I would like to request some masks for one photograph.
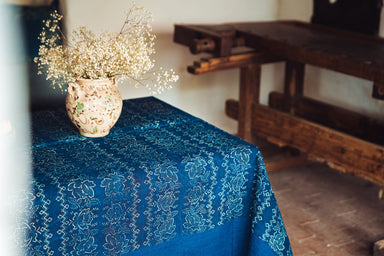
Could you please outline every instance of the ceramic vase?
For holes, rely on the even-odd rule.
[[[69,118],[78,129],[81,135],[88,137],[102,137],[108,135],[110,130],[116,123],[121,113],[122,107],[122,98],[117,87],[117,81],[116,77],[111,79],[79,79],[74,82],[68,84],[68,91],[66,99],[66,107]]]

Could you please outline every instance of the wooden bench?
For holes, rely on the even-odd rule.
[[[359,176],[384,187],[384,126],[383,122],[349,110],[327,104],[307,97],[303,96],[305,67],[308,64],[373,81],[372,97],[376,100],[384,100],[384,39],[377,37],[328,28],[318,25],[294,21],[274,21],[270,22],[236,23],[217,25],[175,25],[174,41],[189,47],[192,53],[208,52],[212,54],[212,58],[201,59],[187,68],[190,73],[201,74],[234,68],[240,68],[240,80],[239,101],[226,100],[226,114],[239,121],[238,132],[241,138],[250,141],[253,135],[261,136],[280,146],[289,146],[300,150],[312,158],[326,163],[336,169]],[[284,93],[272,92],[269,96],[268,106],[259,105],[259,96],[261,64],[285,61],[285,78]]]

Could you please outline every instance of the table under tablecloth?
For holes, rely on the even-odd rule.
[[[100,138],[88,138],[81,136],[69,120],[64,109],[34,112],[32,116],[32,139],[33,173],[32,192],[28,195],[30,219],[26,227],[25,247],[28,255],[213,255],[292,255],[288,237],[265,168],[261,154],[258,148],[227,133],[194,116],[188,114],[153,97],[124,100],[121,117],[108,136]]]

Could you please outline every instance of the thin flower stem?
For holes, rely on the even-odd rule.
[[[90,79],[98,79],[115,77],[121,79],[129,79],[133,81],[137,84],[145,87],[151,92],[156,94],[172,87],[168,84],[178,81],[178,77],[172,70],[168,71],[152,71],[155,62],[149,57],[155,52],[154,43],[155,37],[151,32],[152,27],[150,26],[151,14],[142,8],[133,7],[128,11],[124,22],[119,33],[110,32],[94,33],[84,26],[75,29],[72,34],[70,43],[61,29],[57,24],[61,20],[62,16],[55,12],[51,15],[52,20],[44,22],[43,30],[39,38],[42,44],[39,50],[39,56],[33,60],[38,64],[38,74],[45,74],[47,79],[50,80],[53,86],[58,85],[59,89],[64,84],[79,78]],[[145,81],[152,82],[148,85]],[[60,38],[61,43],[57,44]],[[48,31],[53,33],[46,33]]]

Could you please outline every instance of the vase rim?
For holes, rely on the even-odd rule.
[[[116,77],[112,77],[110,78],[99,78],[95,79],[89,78],[76,78],[75,80],[79,81],[80,80],[87,81],[91,81],[89,80],[94,81],[101,81],[112,80]]]

